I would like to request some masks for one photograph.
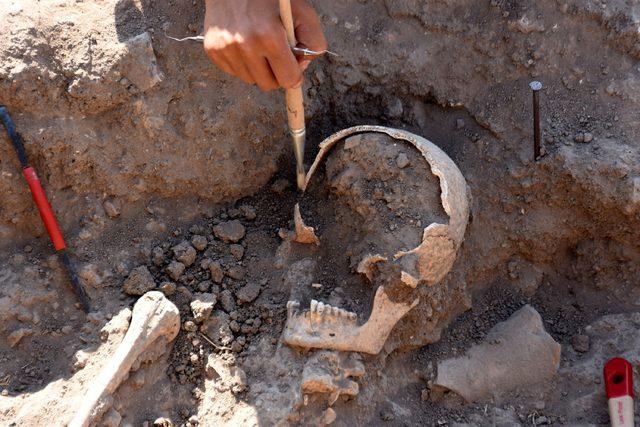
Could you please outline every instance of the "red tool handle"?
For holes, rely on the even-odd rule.
[[[58,251],[66,248],[66,246],[62,235],[51,207],[49,203],[35,171],[32,167],[23,168],[23,173],[27,181],[34,200],[38,208],[42,220],[53,244],[57,252]]]

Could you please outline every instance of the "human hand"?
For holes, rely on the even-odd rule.
[[[290,88],[301,86],[303,78],[302,73],[310,63],[309,59],[297,60],[291,51],[280,17],[278,0],[206,0],[204,47],[209,58],[224,71],[240,78],[246,83],[255,84],[262,90],[267,91],[281,87]],[[312,50],[321,51],[327,49],[327,43],[317,14],[312,6],[305,0],[291,0],[292,12],[297,41],[301,45]]]

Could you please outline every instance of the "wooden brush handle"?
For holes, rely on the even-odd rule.
[[[302,91],[302,87],[287,90],[285,93],[288,121],[290,130],[294,132],[298,132],[305,129],[304,103]],[[296,39],[290,0],[279,0],[280,12],[280,17],[286,32],[287,39],[291,47],[295,47],[297,43]]]

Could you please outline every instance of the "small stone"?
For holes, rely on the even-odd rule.
[[[90,263],[84,265],[78,272],[79,277],[81,278],[83,282],[92,287],[99,287],[103,283],[103,279],[101,275],[98,270],[98,267],[94,264]]]
[[[173,427],[173,423],[172,422],[169,418],[163,417],[159,417],[161,418],[157,418],[153,423],[153,427]]]
[[[593,141],[594,137],[592,133],[590,132],[585,132],[583,136],[583,141],[584,143],[588,143],[592,141]]]
[[[194,415],[189,418],[188,422],[193,425],[198,425],[199,423],[199,419],[197,415]]]
[[[207,246],[207,242],[208,244],[206,237],[201,235],[194,235],[191,240],[191,242],[193,246],[196,250],[201,251],[203,251]]]
[[[241,345],[236,341],[235,341],[231,344],[231,348],[232,352],[237,353],[241,352],[242,350],[242,345]]]
[[[183,329],[188,332],[194,332],[197,330],[197,326],[196,325],[193,321],[189,320],[187,321],[185,321],[183,325]]]
[[[2,392],[0,393],[1,395],[6,397],[7,396],[9,395],[9,390],[7,389],[2,389]]]
[[[589,351],[590,345],[590,339],[588,335],[580,334],[573,336],[571,344],[573,348],[576,352],[585,353]]]
[[[260,284],[256,282],[251,282],[241,288],[237,293],[237,299],[240,304],[247,303],[254,301],[258,296],[260,292],[261,288]]]
[[[219,295],[219,300],[220,304],[224,310],[228,313],[234,310],[235,310],[235,301],[233,295],[230,290],[223,290]]]
[[[115,201],[111,200],[107,200],[103,203],[103,207],[104,209],[106,214],[111,218],[115,218],[119,216],[120,216],[121,212],[120,206],[118,205],[120,204]]]
[[[333,423],[336,419],[337,416],[335,411],[331,408],[327,408],[324,412],[322,416],[322,424],[325,425],[329,425]]]
[[[254,220],[256,217],[256,211],[254,207],[249,205],[241,205],[239,208],[246,220]]]
[[[73,361],[73,367],[74,371],[77,371],[83,369],[86,365],[89,359],[89,355],[86,351],[79,350],[74,354]]]
[[[240,266],[232,266],[226,272],[227,276],[231,278],[236,280],[240,280],[244,278],[245,274],[245,269]]]
[[[224,275],[224,273],[222,267],[220,263],[216,261],[214,261],[209,264],[209,269],[211,277],[211,281],[212,280],[216,283],[221,283],[223,279]]]
[[[401,153],[397,156],[396,160],[396,164],[398,167],[398,168],[402,169],[409,165],[409,160],[406,154],[405,153]]]
[[[424,401],[428,401],[429,399],[429,389],[425,388],[426,389],[422,389],[421,394],[421,400]]]
[[[176,290],[176,286],[175,283],[171,282],[162,282],[160,286],[161,293],[162,291],[165,296],[170,296],[174,294]]]
[[[271,185],[271,190],[276,193],[281,195],[285,193],[285,192],[291,185],[291,183],[287,180],[283,178],[281,178],[277,180]]]
[[[211,287],[212,283],[211,281],[207,280],[199,282],[197,287],[199,291],[204,293],[208,292]]]
[[[197,323],[202,323],[206,321],[210,316],[217,301],[216,296],[212,294],[208,293],[202,293],[196,295],[196,299],[191,302],[190,305],[194,318]]]
[[[129,295],[140,296],[155,288],[155,283],[153,278],[146,266],[141,266],[132,270],[128,277],[123,284],[123,289],[125,293]]]
[[[187,267],[191,265],[195,262],[196,258],[196,250],[186,241],[184,241],[179,244],[173,247],[172,250],[176,259]]]
[[[208,338],[218,345],[228,346],[234,339],[234,336],[229,326],[230,323],[228,314],[220,310],[215,310],[206,322],[201,327],[201,331],[205,333]]]
[[[231,221],[223,222],[217,225],[213,229],[214,234],[217,238],[225,242],[237,243],[239,241],[244,237],[246,233],[246,229],[239,220],[233,220]]]
[[[180,262],[175,261],[171,261],[171,263],[167,266],[166,270],[170,277],[174,280],[178,280],[186,268],[185,265]]]
[[[197,354],[193,353],[191,353],[189,357],[190,362],[194,364],[198,362],[199,358]]]
[[[229,324],[229,328],[230,328],[232,332],[237,333],[240,331],[240,325],[236,320],[232,320]]]
[[[465,123],[463,119],[459,118],[457,119],[456,120],[456,129],[459,130],[463,129],[465,127]]]
[[[119,427],[122,420],[122,417],[119,412],[114,409],[115,408],[110,408],[108,412],[102,417],[101,426],[104,427]]]
[[[244,254],[244,249],[242,245],[236,244],[231,244],[229,248],[231,255],[238,261],[239,261],[243,258]]]
[[[162,265],[165,261],[165,256],[164,251],[161,247],[157,246],[157,247],[153,248],[151,255],[153,264],[157,266],[158,266]]]

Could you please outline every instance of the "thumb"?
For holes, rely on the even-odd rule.
[[[292,1],[292,12],[294,20],[296,39],[299,44],[311,50],[322,51],[327,49],[327,43],[319,17],[313,7],[303,0]]]

